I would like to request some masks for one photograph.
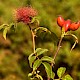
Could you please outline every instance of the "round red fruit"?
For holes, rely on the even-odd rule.
[[[63,27],[63,25],[65,21],[60,15],[57,19],[57,24],[61,27]]]
[[[78,29],[80,25],[80,22],[76,22],[78,23],[72,23],[69,28],[70,30],[74,31]]]
[[[65,32],[67,32],[68,31],[71,24],[71,20],[66,20],[68,21],[65,21],[63,25]]]

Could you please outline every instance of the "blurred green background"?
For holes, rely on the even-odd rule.
[[[80,20],[80,0],[30,0],[30,3],[29,0],[0,0],[0,25],[4,23],[9,23],[14,22],[14,10],[19,7],[26,6],[29,4],[38,11],[38,18],[40,22],[40,26],[43,26],[47,28],[53,32],[54,33],[53,37],[51,36],[48,37],[48,39],[46,39],[46,35],[44,39],[40,38],[41,37],[36,38],[36,48],[39,47],[43,48],[47,48],[50,50],[48,54],[45,54],[53,57],[54,54],[56,50],[56,48],[58,41],[60,38],[61,31],[56,22],[56,17],[57,19],[58,15],[62,15],[65,19],[71,19],[73,22],[76,21]],[[9,31],[7,35],[7,40],[4,40],[3,36],[2,38],[2,31],[0,31],[0,80],[30,80],[27,75],[28,75],[29,72],[31,72],[31,69],[28,62],[28,56],[33,52],[32,49],[32,39],[31,34],[29,29],[26,25],[22,23],[18,23],[15,33],[14,31]],[[71,33],[75,34],[78,38],[79,39],[79,43],[76,46],[74,50],[70,53],[70,49],[74,42],[74,39],[71,37],[66,37],[63,39],[62,46],[57,57],[56,62],[54,69],[55,74],[56,72],[56,71],[59,67],[63,66],[67,68],[66,74],[67,73],[68,73],[72,76],[74,80],[80,80],[80,29],[77,29],[79,30],[72,32],[71,30]],[[41,67],[41,74],[44,78],[44,80],[46,80],[46,74],[44,70],[45,69]]]

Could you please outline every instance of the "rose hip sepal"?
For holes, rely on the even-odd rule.
[[[68,20],[64,22],[63,27],[66,33],[68,31],[71,24],[71,20]]]
[[[75,22],[71,24],[69,28],[70,30],[74,31],[78,29],[80,25],[80,22],[75,23]]]
[[[61,27],[63,27],[63,25],[65,21],[60,15],[57,19],[57,24]]]

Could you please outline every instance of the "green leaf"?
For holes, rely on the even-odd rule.
[[[4,28],[4,26],[2,24],[0,27],[0,30]]]
[[[13,23],[10,24],[10,29],[14,31],[15,31],[16,26],[16,22],[15,24]]]
[[[34,23],[36,19],[36,17],[33,17],[30,23]]]
[[[33,52],[28,58],[30,66],[32,69],[32,65],[36,58],[36,56],[32,56],[35,54]]]
[[[53,62],[54,64],[53,58],[52,58],[48,56],[45,56],[40,59],[43,61],[48,61],[52,63]]]
[[[73,80],[73,78],[69,75],[67,74],[66,76],[61,79],[63,80]]]
[[[36,51],[36,53],[41,51],[42,48],[37,48]]]
[[[38,59],[34,62],[33,67],[33,71],[34,71],[41,65],[41,61],[42,60]]]
[[[35,53],[31,53],[28,58],[29,61],[31,58],[34,54]]]
[[[51,33],[47,28],[41,27],[39,27],[34,30],[34,31],[37,37],[40,37],[42,39],[48,35],[52,34]]]
[[[44,66],[48,77],[54,79],[55,74],[52,72],[52,69],[49,63],[45,62],[42,62],[42,63]]]
[[[38,56],[47,52],[48,50],[49,49],[45,49],[37,48],[36,51],[37,56]]]
[[[28,77],[30,77],[34,74],[30,73],[29,72]]]
[[[54,79],[55,75],[55,73],[53,71],[51,74],[51,79]]]
[[[47,32],[51,33],[47,28],[41,27],[39,27],[35,29],[36,34],[38,32]]]
[[[43,80],[42,76],[39,75],[40,80]]]
[[[42,76],[40,75],[35,76],[40,80],[43,80]]]
[[[56,46],[57,44],[59,40],[59,39],[56,34],[52,32],[46,28],[42,27],[39,27],[34,30],[35,34],[40,41],[48,41],[53,42]],[[50,36],[51,36],[51,37],[50,38]]]
[[[7,24],[3,24],[1,25],[0,26],[0,30],[4,28],[9,27],[9,25]]]
[[[30,60],[29,61],[30,66],[32,69],[32,65],[34,61],[36,58],[36,56],[32,56]]]
[[[3,36],[6,41],[6,35],[9,29],[9,27],[6,27],[3,32]]]
[[[61,78],[65,72],[66,70],[66,68],[64,67],[60,67],[59,69],[58,67],[57,74],[59,78]]]

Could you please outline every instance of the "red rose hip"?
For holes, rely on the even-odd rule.
[[[71,20],[66,20],[68,21],[65,21],[63,25],[65,32],[67,32],[68,31],[71,24]]]
[[[70,30],[74,31],[78,29],[80,25],[80,22],[76,22],[78,23],[72,23],[69,28]]]
[[[63,27],[63,25],[65,21],[60,15],[57,19],[57,24],[61,27]]]

